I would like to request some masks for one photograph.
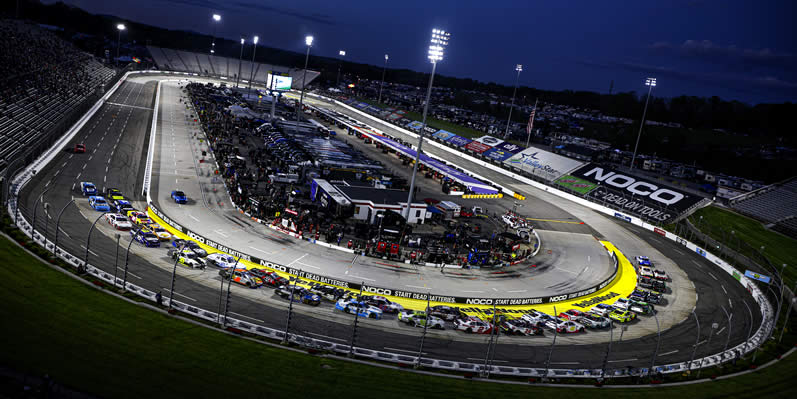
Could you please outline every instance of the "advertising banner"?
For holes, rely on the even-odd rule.
[[[489,136],[481,136],[483,137],[476,138],[475,141],[479,142],[488,146],[493,147],[497,146],[502,143],[504,143],[504,140],[495,137]]]
[[[447,140],[455,136],[455,134],[444,130],[438,130],[433,136],[442,140]]]
[[[287,91],[291,89],[292,82],[292,78],[289,76],[285,76],[268,73],[267,78],[266,87],[275,89],[273,90]]]
[[[491,159],[501,162],[515,154],[498,148],[491,148],[483,153],[484,156]]]
[[[458,136],[452,136],[452,137],[448,139],[448,142],[458,146],[460,147],[464,147],[472,141],[472,140]]]
[[[417,131],[421,129],[423,127],[423,123],[419,121],[412,121],[406,126],[409,128]]]
[[[490,149],[491,149],[491,147],[480,142],[476,141],[473,141],[464,146],[466,149],[478,153],[482,153]]]
[[[763,282],[764,283],[769,284],[771,280],[771,277],[762,275],[758,273],[748,270],[746,270],[744,274],[745,276],[746,277]]]
[[[586,180],[582,179],[569,175],[564,175],[559,178],[555,180],[555,183],[560,186],[564,187],[570,190],[584,195],[588,193],[592,190],[597,187],[597,184],[591,182]]]
[[[493,147],[513,154],[520,152],[525,149],[525,148],[519,145],[507,142],[505,142]]]
[[[543,178],[549,181],[553,181],[571,170],[583,165],[583,162],[572,159],[547,151],[535,148],[527,148],[508,159],[504,161],[504,164],[509,165]]]

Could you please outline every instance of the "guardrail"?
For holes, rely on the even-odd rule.
[[[283,331],[242,321],[234,318],[226,318],[226,324],[242,331],[270,339],[288,341],[303,347],[325,350],[340,354],[347,354],[351,351],[356,357],[399,364],[412,364],[418,361],[421,366],[465,373],[488,372],[492,374],[519,377],[566,377],[577,378],[620,377],[632,375],[646,375],[653,372],[674,373],[714,366],[735,359],[739,355],[755,351],[770,334],[774,326],[772,307],[757,286],[729,265],[711,253],[682,238],[629,216],[628,221],[668,238],[705,257],[734,277],[748,290],[759,305],[763,319],[755,334],[748,340],[728,350],[688,362],[680,362],[654,366],[652,371],[646,368],[631,369],[616,369],[604,375],[601,369],[551,369],[489,365],[418,357],[339,344],[290,333],[287,337]],[[53,243],[32,228],[22,214],[14,218],[15,224],[36,243],[54,251],[56,255],[75,268],[82,267],[92,276],[115,285],[122,282],[111,274],[83,261],[61,248],[53,248]],[[61,150],[56,146],[14,177],[12,188],[15,197],[32,176],[33,166],[44,167],[54,159],[53,153]],[[170,303],[175,310],[215,323],[219,322],[222,315],[174,300]],[[155,293],[128,282],[123,288],[151,301],[155,301]],[[8,204],[9,213],[13,216],[17,206],[16,201]],[[77,123],[67,135],[73,137],[82,125]],[[95,107],[87,115],[86,121],[97,111]],[[120,83],[130,75],[136,71],[125,74]],[[62,140],[60,145],[61,149],[67,142]],[[118,83],[108,96],[119,87]]]

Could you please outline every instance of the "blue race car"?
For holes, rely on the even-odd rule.
[[[176,203],[181,204],[186,204],[188,200],[188,199],[184,192],[177,190],[171,192],[171,197]]]
[[[636,259],[639,265],[642,266],[651,266],[652,264],[650,260],[647,256],[637,256]]]
[[[116,200],[113,202],[113,206],[119,214],[120,213],[126,215],[128,211],[130,211],[135,210],[135,209],[129,201],[125,200]]]
[[[83,195],[86,196],[93,196],[97,194],[97,190],[95,185],[91,182],[81,182],[81,190]]]
[[[335,309],[352,314],[357,314],[362,317],[377,319],[381,319],[383,311],[377,307],[366,304],[353,299],[341,299],[336,302]]]
[[[131,230],[131,234],[133,239],[146,246],[147,247],[160,247],[160,241],[156,235],[151,232],[147,231],[135,230]]]
[[[89,196],[89,205],[94,209],[98,211],[102,211],[106,212],[110,211],[110,206],[106,200],[102,197],[98,196]]]

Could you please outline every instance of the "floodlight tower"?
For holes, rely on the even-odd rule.
[[[254,67],[256,50],[256,46],[258,42],[259,38],[256,34],[253,39],[254,46],[252,59],[252,63],[250,71],[250,77],[248,87],[249,92],[251,90],[252,82],[254,75],[253,76],[254,71]]]
[[[520,72],[522,72],[522,64],[517,64],[515,69],[517,73],[516,80],[513,92],[507,125],[505,130],[504,139],[508,138],[507,137],[509,132],[509,128],[511,121],[512,112],[514,107],[514,102],[518,85],[519,77]]]
[[[427,90],[426,99],[424,106],[422,121],[422,126],[419,133],[419,139],[418,146],[416,150],[416,154],[408,197],[405,218],[409,223],[410,209],[415,187],[415,183],[420,155],[422,150],[423,138],[426,125],[426,121],[435,71],[436,71],[436,64],[443,59],[444,51],[448,44],[450,37],[450,33],[443,30],[433,29],[428,52],[428,58],[432,64],[432,69]]]
[[[339,60],[338,70],[336,82],[336,89],[339,85],[339,82],[341,70],[341,61]],[[340,50],[339,52],[339,56],[344,57],[346,56],[346,51],[344,50]]]
[[[212,17],[213,22],[214,20],[213,29],[212,44],[210,52],[212,54],[216,53],[215,52],[215,45],[216,31],[218,23],[221,19],[221,16],[218,14],[213,14]]]
[[[239,58],[239,68],[238,72],[236,76],[236,86],[234,87],[238,88],[240,79],[242,63],[242,57],[245,40],[242,36],[240,40],[241,46],[241,48]]]
[[[634,150],[632,157],[630,168],[633,169],[638,147],[639,142],[644,124],[647,109],[652,89],[652,88],[656,86],[657,82],[655,77],[647,77],[645,83],[645,85],[649,87],[641,122]]]
[[[384,62],[382,78],[380,84],[380,88],[379,92],[378,103],[381,103],[382,90],[385,76],[386,68],[387,63],[389,58],[388,54],[385,54],[384,57],[385,62]]]
[[[116,61],[117,65],[119,61],[120,43],[121,39],[121,34],[126,28],[124,24],[118,24],[117,27],[118,33],[117,48]]]
[[[305,90],[306,80],[306,75],[308,64],[310,51],[314,38],[313,36],[309,35],[305,37],[305,42],[307,47],[305,63],[303,75],[302,85],[299,103],[296,108],[296,116],[295,129],[298,133],[298,127],[300,119],[300,110],[303,106],[303,99]]]

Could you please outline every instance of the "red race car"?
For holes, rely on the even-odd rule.
[[[578,321],[584,316],[583,312],[576,310],[572,309],[564,312],[560,313],[558,317],[562,319],[573,321]]]
[[[75,153],[85,153],[86,151],[86,149],[85,144],[79,143],[80,144],[75,144],[73,151]]]

